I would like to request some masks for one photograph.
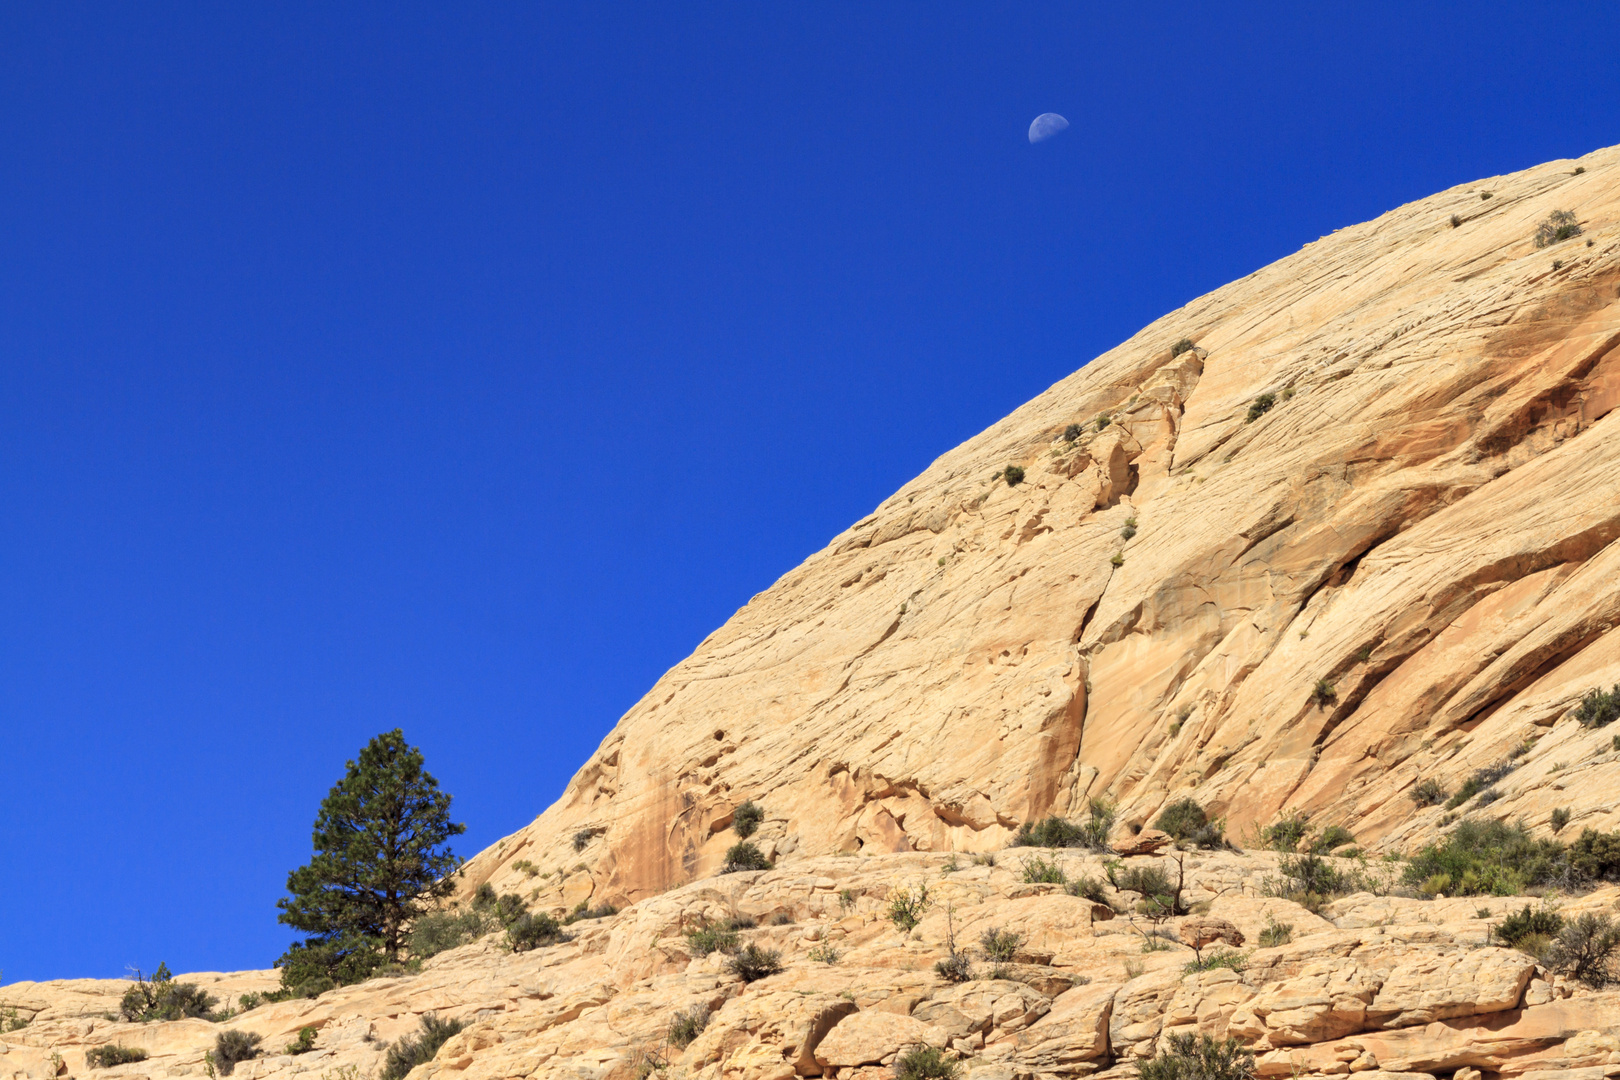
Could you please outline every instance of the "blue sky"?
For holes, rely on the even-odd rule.
[[[8,5],[0,15],[0,866],[0,970],[5,980],[269,965],[290,938],[274,912],[289,869],[306,860],[316,804],[369,736],[400,725],[454,798],[467,854],[533,819],[640,693],[734,610],[944,452],[1165,311],[1346,225],[1451,185],[1620,142],[1620,10],[1611,5],[727,4],[699,5],[151,5]],[[1042,111],[1066,114],[1069,130],[1033,147],[1024,129]]]

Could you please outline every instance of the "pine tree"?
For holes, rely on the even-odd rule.
[[[460,861],[444,844],[466,827],[450,820],[451,796],[439,791],[437,781],[423,770],[422,753],[407,744],[400,729],[374,737],[322,802],[313,830],[314,859],[288,874],[288,897],[278,900],[279,921],[311,936],[291,947],[277,962],[285,989],[305,993],[363,979],[384,962],[397,962],[411,920],[427,908],[429,900],[449,894]]]

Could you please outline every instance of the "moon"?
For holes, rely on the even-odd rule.
[[[1028,139],[1031,144],[1043,141],[1055,135],[1070,126],[1066,118],[1057,113],[1047,112],[1036,117],[1030,125],[1028,132]]]

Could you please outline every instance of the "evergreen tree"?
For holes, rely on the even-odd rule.
[[[422,769],[423,756],[396,730],[374,737],[322,802],[313,830],[314,859],[288,874],[288,897],[278,900],[279,921],[311,936],[292,947],[277,961],[285,988],[305,993],[364,979],[384,961],[397,962],[410,921],[428,907],[428,901],[452,891],[451,875],[461,862],[445,845],[448,838],[464,832],[466,826],[450,821],[451,796],[439,791],[437,781]]]

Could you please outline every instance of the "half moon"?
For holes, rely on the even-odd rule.
[[[1028,136],[1029,142],[1033,144],[1047,139],[1069,127],[1069,122],[1060,114],[1049,112],[1036,116],[1029,127]]]

